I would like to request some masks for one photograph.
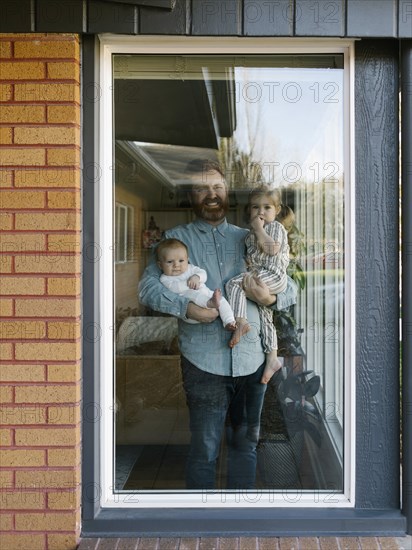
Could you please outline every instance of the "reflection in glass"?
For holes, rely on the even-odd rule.
[[[115,299],[116,353],[114,362],[116,390],[115,488],[121,491],[185,491],[185,465],[190,439],[189,420],[182,380],[176,318],[153,312],[137,302],[137,284],[164,230],[194,219],[187,196],[184,170],[188,161],[196,158],[217,160],[224,168],[230,192],[229,222],[246,228],[245,209],[250,189],[263,183],[281,189],[284,207],[278,220],[287,228],[290,253],[288,273],[298,285],[297,305],[274,314],[283,369],[268,385],[261,420],[261,431],[258,449],[257,488],[264,489],[343,490],[344,280],[344,189],[343,58],[339,55],[221,56],[158,56],[118,55],[114,57],[115,197]],[[217,471],[216,488],[226,489],[226,441],[223,437]]]

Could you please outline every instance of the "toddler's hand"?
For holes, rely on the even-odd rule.
[[[253,230],[256,231],[261,230],[264,226],[264,219],[258,215],[251,219],[250,224]]]
[[[196,275],[192,275],[187,281],[187,286],[191,289],[197,290],[200,286],[200,277]]]

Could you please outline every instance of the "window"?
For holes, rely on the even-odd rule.
[[[192,159],[214,160],[223,166],[229,195],[228,222],[247,228],[245,213],[250,190],[263,184],[281,192],[284,210],[282,222],[288,233],[290,256],[288,273],[298,287],[296,305],[274,315],[282,364],[281,374],[267,388],[261,420],[255,493],[245,489],[244,505],[259,501],[260,505],[353,505],[353,464],[349,440],[353,385],[350,360],[354,343],[351,298],[352,278],[351,263],[353,178],[350,162],[350,46],[325,45],[308,48],[275,48],[263,40],[258,51],[226,46],[219,55],[212,55],[206,45],[199,54],[188,53],[179,45],[173,54],[158,49],[147,55],[139,46],[115,46],[105,49],[103,85],[113,86],[113,114],[101,105],[106,128],[113,128],[113,140],[102,141],[101,158],[111,159],[117,168],[102,197],[101,207],[108,213],[116,203],[114,222],[115,254],[103,256],[104,289],[114,288],[114,306],[106,304],[107,322],[115,318],[115,338],[103,338],[103,402],[111,404],[104,416],[102,436],[103,454],[103,505],[169,506],[225,506],[238,498],[226,483],[227,438],[223,435],[216,470],[216,487],[211,491],[187,491],[184,470],[190,443],[189,415],[182,383],[179,323],[175,317],[151,309],[138,302],[136,286],[151,259],[153,248],[168,229],[195,220],[188,196],[186,165]],[[102,239],[112,240],[110,219],[101,224]],[[129,271],[121,273],[118,266],[132,260]]]

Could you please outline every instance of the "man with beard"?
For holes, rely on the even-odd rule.
[[[295,303],[296,289],[292,281],[288,281],[288,288],[276,297],[271,295],[266,285],[247,275],[243,285],[248,299],[247,316],[251,329],[235,348],[228,347],[231,335],[217,318],[218,310],[202,308],[165,288],[159,280],[161,272],[154,262],[145,271],[139,285],[139,301],[153,309],[179,318],[179,340],[183,381],[190,417],[191,443],[186,469],[186,484],[188,489],[215,489],[216,466],[223,430],[227,427],[227,489],[254,489],[256,473],[256,449],[259,437],[260,417],[266,385],[261,383],[266,363],[261,343],[259,314],[256,304],[271,306],[276,302],[279,310]],[[244,258],[246,230],[228,223],[225,216],[229,206],[228,193],[223,174],[218,164],[211,161],[195,160],[188,164],[186,173],[190,182],[189,199],[197,219],[193,222],[165,231],[165,239],[173,238],[184,242],[190,252],[190,262],[206,270],[209,288],[224,290],[228,280],[246,270]],[[197,324],[186,323],[187,319],[197,320]]]

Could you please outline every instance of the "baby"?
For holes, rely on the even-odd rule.
[[[172,238],[161,241],[156,249],[157,264],[163,273],[160,278],[163,285],[174,292],[187,297],[198,306],[205,308],[215,308],[218,310],[224,326],[227,330],[234,331],[236,325],[233,312],[227,300],[223,297],[220,289],[210,290],[205,284],[207,277],[206,271],[188,262],[188,248],[183,242],[177,239]],[[198,321],[187,319],[188,323],[197,323]]]

